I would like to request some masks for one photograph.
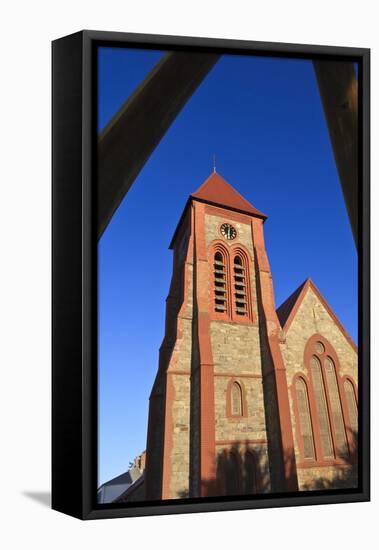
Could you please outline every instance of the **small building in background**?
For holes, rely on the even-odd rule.
[[[134,459],[129,470],[110,480],[100,486],[97,495],[97,500],[99,504],[111,503],[116,501],[132,487],[141,477],[144,478],[145,460],[146,453],[144,450],[141,454],[134,458]]]

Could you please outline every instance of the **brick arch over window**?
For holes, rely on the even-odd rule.
[[[344,462],[349,460],[354,448],[354,442],[350,432],[350,425],[346,395],[344,389],[343,379],[340,375],[340,369],[338,357],[333,347],[327,339],[315,333],[307,342],[304,353],[304,363],[308,373],[303,379],[307,386],[308,393],[310,417],[313,430],[316,463]],[[298,412],[298,431],[301,423]],[[301,458],[305,459],[304,453]]]
[[[227,418],[232,419],[239,419],[247,416],[247,409],[246,394],[243,382],[233,377],[229,382],[227,387],[226,396],[226,414]]]

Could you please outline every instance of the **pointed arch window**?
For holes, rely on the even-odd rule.
[[[228,310],[228,306],[227,267],[226,257],[218,250],[214,255],[213,273],[214,275],[214,310],[216,313],[227,314]]]
[[[297,377],[295,385],[299,417],[300,431],[304,460],[315,459],[315,449],[310,410],[307,387],[306,383],[302,377]]]
[[[330,357],[326,357],[324,361],[324,366],[326,377],[326,382],[328,389],[330,408],[330,412],[334,426],[335,442],[336,451],[338,455],[344,455],[348,452],[344,421],[343,418],[341,402],[338,387],[335,367],[334,363]]]
[[[330,461],[353,460],[354,441],[346,427],[350,427],[351,431],[357,430],[357,410],[354,386],[348,378],[341,379],[339,373],[339,364],[337,355],[331,344],[323,336],[315,335],[309,339],[305,349],[305,362],[309,371],[309,379],[303,380],[303,386],[300,381],[302,374],[297,378],[295,386],[298,405],[299,420],[298,418],[299,429],[304,449],[304,458],[312,458],[319,462],[325,460]],[[312,429],[313,439],[313,451],[309,442],[305,441],[304,434],[309,433]]]
[[[357,404],[354,386],[351,380],[346,378],[344,382],[344,388],[346,399],[348,412],[350,423],[350,427],[353,433],[352,435],[355,437],[358,431],[358,415]]]
[[[247,407],[244,387],[242,382],[234,379],[230,379],[227,387],[226,394],[226,415],[230,420],[237,419],[242,417],[247,416]]]
[[[314,355],[311,360],[311,371],[313,382],[316,406],[320,432],[321,444],[324,458],[334,458],[334,453],[331,432],[330,421],[328,412],[325,388],[322,373],[320,360]]]
[[[237,382],[233,382],[231,392],[231,410],[232,416],[241,416],[243,415],[243,411],[242,390],[240,384]]]

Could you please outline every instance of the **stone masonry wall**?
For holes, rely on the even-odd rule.
[[[245,463],[246,452],[253,451],[257,464],[258,472],[258,485],[257,492],[264,493],[270,492],[271,487],[270,480],[269,461],[267,444],[247,444],[242,442],[231,444],[218,444],[216,450],[216,458],[217,470],[220,466],[222,467],[224,456],[231,452],[237,453],[240,457],[240,466],[241,470],[240,475],[241,489],[241,493],[251,494],[251,488],[247,486],[246,480]],[[220,493],[222,493],[222,483],[219,483]]]
[[[171,471],[170,488],[171,498],[183,498],[189,496],[189,473],[190,451],[189,444],[190,416],[190,375],[171,374],[173,389],[172,416],[173,425],[171,458],[170,456]]]
[[[255,324],[244,324],[217,320],[211,321],[210,331],[214,370],[215,412],[215,427],[216,445],[218,456],[225,450],[235,449],[243,457],[247,447],[255,450],[259,462],[260,474],[263,481],[261,490],[268,490],[270,485],[268,468],[267,441],[263,395],[261,354],[256,291],[254,256],[251,228],[250,223],[242,223],[229,219],[226,211],[225,217],[209,214],[205,214],[205,231],[207,248],[215,240],[220,240],[219,226],[225,222],[231,223],[237,228],[238,236],[232,242],[224,241],[226,247],[241,243],[249,254],[250,285],[252,298],[252,306]],[[227,417],[227,388],[231,379],[235,379],[240,383],[244,390],[247,408],[247,416],[238,419]],[[212,308],[211,286],[209,283],[209,303]],[[211,270],[209,280],[211,282]]]
[[[339,327],[330,315],[311,287],[309,287],[286,335],[285,343],[281,344],[281,349],[286,366],[287,380],[290,396],[291,417],[294,437],[296,460],[299,464],[300,458],[294,410],[291,388],[293,382],[293,378],[296,373],[303,373],[307,378],[309,373],[304,363],[304,349],[310,337],[317,333],[325,337],[333,347],[338,357],[340,364],[340,375],[350,375],[358,384],[358,363],[357,354],[352,347]],[[324,478],[329,481],[334,477],[338,480],[343,470],[346,476],[346,470],[336,467],[309,468],[303,469],[298,468],[299,489],[317,488],[317,480]]]
[[[225,323],[214,320],[211,324],[211,339],[214,363],[215,381],[216,436],[216,440],[266,439],[265,417],[263,403],[263,393],[261,373],[259,340],[257,327]],[[228,382],[232,379],[236,378],[244,389],[247,407],[247,417],[239,420],[239,421],[228,419],[226,415],[226,398]]]
[[[169,457],[170,471],[169,498],[179,498],[188,496],[189,492],[190,462],[190,406],[191,382],[190,374],[191,370],[192,352],[193,282],[193,252],[190,240],[187,252],[183,252],[183,246],[180,242],[175,252],[178,263],[184,262],[183,303],[178,314],[176,336],[175,342],[167,370],[167,375],[170,379],[170,399],[167,405],[170,411],[171,426],[167,426],[168,432],[170,453]]]

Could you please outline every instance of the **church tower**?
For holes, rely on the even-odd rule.
[[[215,171],[188,200],[170,245],[173,252],[173,274],[166,306],[165,336],[160,349],[159,366],[150,398],[146,466],[146,499],[165,499],[275,491],[294,491],[298,489],[293,434],[285,365],[280,350],[282,329],[275,309],[271,272],[265,247],[263,229],[266,216],[255,208]]]

